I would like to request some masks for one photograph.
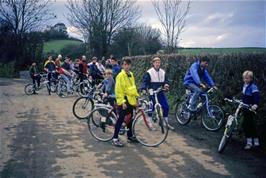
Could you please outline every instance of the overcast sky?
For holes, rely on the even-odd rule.
[[[204,1],[200,0],[192,0],[191,7],[187,20],[186,28],[181,37],[181,46],[188,47],[266,47],[266,4],[265,0],[236,0],[232,1],[228,0],[221,1],[215,0]],[[143,22],[156,28],[160,28],[160,25],[157,19],[157,17],[150,0],[137,0],[137,3],[140,7],[142,11],[141,18],[139,19],[140,23]],[[65,6],[66,0],[58,0],[51,6],[58,18],[51,23],[62,22],[66,24],[71,35],[76,36],[75,31],[68,22],[66,18],[67,12],[68,11]]]

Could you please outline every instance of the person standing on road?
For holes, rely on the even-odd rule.
[[[166,73],[163,69],[160,68],[161,64],[161,61],[159,57],[155,57],[152,61],[153,67],[148,70],[145,74],[143,78],[143,81],[141,87],[142,92],[144,92],[145,93],[147,89],[150,90],[156,90],[160,87],[164,87],[162,88],[166,91],[169,91],[169,82]],[[174,127],[171,126],[168,121],[169,107],[169,105],[166,97],[164,91],[160,91],[162,92],[158,93],[158,100],[162,107],[163,111],[163,116],[166,123],[171,130],[174,130]],[[155,100],[155,96],[154,95],[150,95],[150,100],[153,102],[152,111],[154,111]],[[149,113],[149,118],[151,122],[152,113]]]
[[[67,84],[67,93],[69,96],[72,92],[71,87],[72,89],[72,73],[70,63],[70,58],[66,57],[64,62],[62,66],[62,69],[63,73],[61,74],[64,80]]]
[[[242,91],[242,97],[243,103],[250,105],[252,110],[257,110],[259,103],[259,91],[257,86],[254,82],[254,75],[252,71],[245,71],[243,74],[243,79],[244,83]],[[245,134],[246,140],[246,144],[244,148],[244,149],[248,150],[252,148],[252,146],[258,147],[260,145],[256,128],[256,117],[255,113],[247,109],[243,109],[243,117],[244,115],[243,122],[243,129]]]
[[[124,145],[120,141],[118,137],[119,132],[124,121],[125,116],[129,114],[131,116],[130,121],[127,126],[129,130],[128,129],[127,135],[128,141],[132,142],[137,142],[137,140],[133,134],[131,129],[133,121],[132,119],[133,113],[133,109],[136,107],[137,103],[137,97],[139,96],[135,83],[135,79],[133,73],[130,71],[131,67],[131,60],[129,59],[124,59],[123,62],[123,68],[121,72],[117,75],[116,79],[115,90],[115,94],[118,107],[118,113],[119,117],[115,125],[115,129],[112,144],[115,146],[119,147],[123,147]]]
[[[48,59],[45,63],[44,65],[44,69],[48,74],[48,79],[50,88],[51,86],[51,82],[52,74],[55,79],[56,77],[56,72],[55,74],[56,70],[56,66],[55,63],[52,59],[52,58],[51,54],[49,57],[48,55]]]
[[[38,88],[40,87],[40,81],[41,77],[37,66],[36,67],[36,62],[33,62],[29,69],[29,71],[31,78],[32,78],[34,87],[39,87]],[[32,94],[37,94],[35,90],[34,89],[34,93]],[[37,82],[37,86],[36,85]]]

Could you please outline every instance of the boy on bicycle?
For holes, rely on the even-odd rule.
[[[34,61],[29,69],[29,72],[31,77],[33,81],[34,86],[39,88],[40,86],[40,81],[41,77],[38,69],[36,65],[36,61],[35,63]],[[35,90],[34,90],[33,94],[37,94]],[[36,85],[37,82],[37,87]]]
[[[169,89],[169,82],[167,78],[166,73],[163,69],[160,68],[161,64],[161,61],[159,57],[155,57],[152,61],[153,65],[153,67],[149,69],[146,73],[143,78],[143,81],[141,87],[142,92],[144,92],[145,93],[147,89],[150,90],[156,90],[160,87],[163,87],[165,91],[168,91]],[[166,97],[163,91],[162,90],[159,94],[158,92],[158,100],[163,110],[163,115],[164,119],[168,125],[168,127],[172,130],[174,130],[174,127],[170,126],[168,120],[169,109],[169,105]],[[150,98],[153,104],[152,111],[154,111],[155,99],[154,95],[151,95]],[[150,121],[153,113],[149,113]]]
[[[257,110],[259,102],[259,91],[257,86],[254,82],[253,80],[254,76],[252,71],[245,71],[243,74],[243,79],[244,83],[242,91],[242,97],[243,103],[250,105],[252,110]],[[259,146],[259,141],[257,133],[256,126],[255,113],[247,109],[243,109],[243,117],[244,115],[243,122],[243,128],[246,138],[246,144],[244,148],[244,149],[248,149],[247,150],[252,148],[252,146]]]
[[[207,87],[203,82],[207,83],[208,86],[217,89],[213,80],[209,74],[207,70],[209,59],[206,57],[202,57],[202,58],[193,63],[187,71],[184,78],[184,83],[183,81],[184,86],[193,92],[193,94],[191,98],[190,99],[188,109],[193,112],[197,110],[196,104],[199,97],[203,92],[203,89],[206,89]]]
[[[51,87],[51,82],[52,74],[56,79],[56,72],[55,74],[56,68],[55,62],[52,60],[52,56],[50,55],[44,65],[44,69],[48,74],[49,87],[50,85]]]
[[[128,141],[133,142],[137,142],[137,140],[133,135],[131,127],[133,122],[132,118],[133,114],[133,109],[136,107],[137,103],[137,97],[139,96],[135,83],[135,79],[133,73],[130,71],[131,67],[131,60],[129,59],[124,59],[123,62],[123,67],[122,71],[118,74],[116,78],[115,91],[116,99],[118,107],[118,111],[119,117],[115,125],[115,129],[112,144],[115,146],[119,147],[123,147],[124,146],[120,141],[118,137],[119,132],[124,121],[125,116],[129,114],[131,115],[131,119],[129,124],[128,125],[128,129],[129,129],[127,133]]]

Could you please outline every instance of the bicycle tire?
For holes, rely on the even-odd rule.
[[[26,95],[32,95],[34,92],[35,91],[34,86],[33,84],[28,84],[24,86],[24,91]]]
[[[202,124],[206,130],[211,131],[217,131],[223,126],[224,120],[224,114],[222,110],[219,106],[215,105],[209,105],[209,110],[214,116],[214,118],[209,117],[207,110],[203,111],[203,113],[201,119]]]
[[[153,121],[148,121],[146,116],[143,111],[142,113],[137,115],[133,122],[132,127],[133,134],[134,134],[139,143],[147,147],[156,147],[163,143],[166,139],[167,138],[169,129],[167,125],[164,125],[162,120],[159,119],[161,118],[153,119],[151,120]],[[148,122],[152,122],[152,126],[151,128],[148,124]],[[163,126],[163,130],[162,132],[162,128]]]
[[[221,153],[223,152],[228,144],[229,141],[231,137],[235,126],[235,122],[233,121],[231,125],[226,125],[226,127],[223,135],[219,144],[218,148],[218,152]],[[229,118],[228,119],[229,121]]]
[[[82,120],[87,118],[85,117],[88,117],[90,113],[94,108],[94,103],[92,99],[87,97],[78,97],[80,98],[76,99],[73,105],[72,110],[73,114],[77,119]],[[79,113],[77,109],[81,106],[81,109],[85,111],[83,112],[86,114],[80,114],[80,111]],[[87,105],[87,104],[89,104],[91,105]],[[87,106],[88,106],[90,107],[88,108]]]
[[[94,109],[93,109],[87,118],[87,122],[89,131],[92,136],[96,139],[100,141],[106,142],[111,140],[113,137],[116,121],[117,120],[116,115],[113,111],[107,108],[102,107],[98,107]],[[103,123],[102,119],[105,118],[105,120]]]

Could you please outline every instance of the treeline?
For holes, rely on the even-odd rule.
[[[210,60],[208,69],[213,78],[219,87],[219,91],[214,93],[213,100],[222,107],[227,115],[235,111],[232,109],[232,105],[228,105],[222,100],[226,97],[241,97],[242,85],[243,85],[242,78],[242,73],[246,70],[250,70],[254,71],[255,77],[255,81],[259,87],[260,91],[261,98],[258,113],[258,126],[260,135],[264,143],[263,143],[266,149],[266,79],[266,53],[258,54],[245,54],[237,53],[239,54],[217,55],[206,55]],[[166,71],[171,82],[171,89],[168,95],[171,107],[173,108],[179,99],[184,95],[185,91],[183,84],[183,78],[186,71],[189,67],[194,61],[193,56],[186,55],[180,56],[182,55],[171,54],[173,55],[161,55],[162,62],[162,66]],[[139,83],[142,79],[143,75],[147,68],[151,67],[151,62],[152,56],[151,55],[147,56],[140,56],[130,57],[133,62],[133,70],[136,76],[136,79]]]

